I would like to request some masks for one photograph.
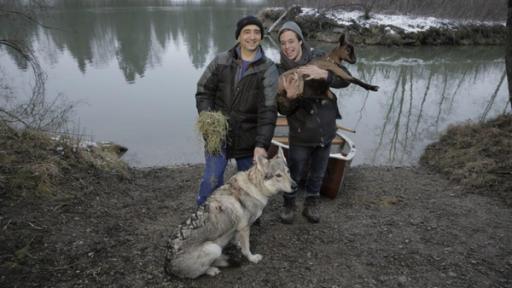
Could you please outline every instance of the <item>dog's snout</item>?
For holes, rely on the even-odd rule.
[[[292,180],[291,183],[291,187],[293,191],[297,190],[298,186],[296,182]]]

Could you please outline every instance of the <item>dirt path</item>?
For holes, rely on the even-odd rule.
[[[493,199],[468,193],[443,179],[420,168],[353,167],[347,178],[346,193],[335,200],[322,199],[322,222],[316,225],[309,224],[300,216],[295,225],[283,225],[277,220],[281,197],[273,198],[263,215],[261,225],[254,227],[251,240],[253,251],[264,256],[259,265],[243,261],[240,267],[226,268],[215,278],[205,276],[195,280],[174,279],[163,274],[164,248],[168,234],[192,212],[196,187],[201,173],[201,166],[188,166],[172,169],[154,169],[134,172],[135,176],[129,180],[103,175],[94,177],[94,183],[86,183],[87,195],[66,199],[25,203],[9,200],[1,200],[0,287],[296,287],[512,287],[512,210]]]

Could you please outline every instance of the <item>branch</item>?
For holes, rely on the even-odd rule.
[[[323,12],[331,10],[335,10],[341,8],[357,8],[363,10],[365,6],[363,4],[359,3],[347,3],[343,4],[337,4],[329,6],[321,10]]]
[[[0,45],[5,45],[11,48],[20,54],[26,61],[30,61],[31,59],[30,55],[20,44],[19,45],[17,41],[13,40],[4,39],[0,39]]]
[[[9,10],[4,10],[0,9],[0,17],[5,16],[16,16],[21,18],[27,21],[28,22],[36,24],[44,28],[49,29],[64,31],[68,31],[67,30],[60,28],[47,25],[44,24],[38,21],[33,17],[30,16],[25,13],[19,11]]]
[[[18,122],[22,123],[25,127],[26,128],[30,127],[30,125],[22,119],[13,114],[6,110],[0,107],[0,113],[2,113],[15,120],[9,120],[5,119],[2,117],[0,117],[3,120],[7,122]]]
[[[0,46],[4,45],[12,49],[22,56],[31,66],[34,76],[35,83],[32,91],[32,95],[28,102],[17,107],[17,111],[12,111],[9,116],[26,126],[32,127],[31,122],[21,121],[21,118],[30,118],[41,112],[45,105],[45,75],[36,57],[30,49],[26,48],[16,41],[7,39],[0,39]],[[4,114],[7,114],[4,109]],[[16,117],[12,116],[16,115]]]
[[[299,6],[293,5],[280,16],[269,28],[267,32],[269,34],[271,33],[274,28],[275,28],[277,24],[279,24],[282,19],[293,9],[294,9]]]
[[[12,15],[21,17],[23,19],[29,22],[34,23],[47,29],[54,29],[61,30],[58,28],[49,26],[41,23],[34,18],[30,16],[25,13],[17,11],[11,10],[0,10],[0,17],[3,16],[12,16]]]

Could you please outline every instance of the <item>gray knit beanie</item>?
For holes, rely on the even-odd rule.
[[[281,27],[278,33],[278,38],[279,38],[281,34],[285,31],[289,30],[294,32],[298,35],[299,39],[299,40],[304,41],[304,38],[302,32],[300,28],[296,23],[292,21],[287,21],[289,22],[285,22]]]

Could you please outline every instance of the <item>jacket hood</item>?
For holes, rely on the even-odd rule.
[[[300,28],[296,23],[292,21],[287,21],[289,22],[285,22],[281,27],[278,33],[278,39],[282,33],[287,30],[290,30],[294,32],[298,35],[300,39],[298,40],[302,40],[304,43],[304,38],[302,32]]]

